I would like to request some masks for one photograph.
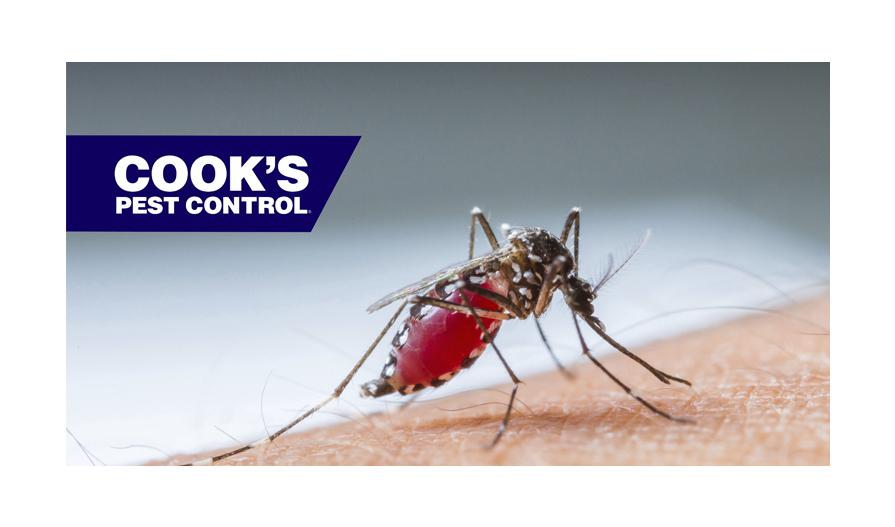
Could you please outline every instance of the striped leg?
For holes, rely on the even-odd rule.
[[[460,313],[473,314],[473,308],[469,306],[455,303],[427,296],[418,295],[410,298],[409,302],[424,305],[428,305]],[[481,308],[476,308],[475,312],[483,318],[502,320],[508,320],[514,318],[513,314]]]
[[[288,424],[266,437],[252,443],[228,452],[192,463],[188,463],[185,465],[210,465],[219,461],[235,455],[272,442],[277,438],[297,425],[301,422],[315,413],[332,401],[338,399],[342,393],[385,335],[398,319],[408,302],[404,301],[400,306],[370,346],[342,381],[327,398],[303,413]]]
[[[514,313],[517,318],[524,318],[521,309],[509,298],[494,292],[472,284],[468,284],[463,288],[484,297],[496,303],[509,312]],[[552,359],[562,374],[569,379],[574,378],[574,375],[562,365],[548,341],[538,320],[537,315],[533,318],[542,341]],[[477,309],[477,311],[481,314],[482,309]]]
[[[469,239],[469,247],[468,258],[472,259],[474,255],[475,235],[476,221],[480,224],[483,232],[487,238],[492,249],[495,250],[499,248],[499,243],[490,225],[483,212],[478,207],[474,207],[471,212],[471,223]]]
[[[675,417],[659,409],[654,405],[634,392],[633,390],[614,375],[599,361],[594,357],[587,346],[580,328],[577,315],[573,313],[573,319],[582,349],[582,353],[595,365],[602,371],[617,385],[641,404],[656,414],[669,420],[682,423],[692,423],[695,421],[685,418],[681,418]]]
[[[518,386],[521,382],[511,368],[494,342],[492,335],[488,331],[477,311],[469,302],[468,297],[461,291],[460,293],[465,305],[469,307],[471,313],[482,332],[484,339],[493,348],[509,375],[514,385],[511,394],[507,409],[498,431],[488,448],[492,448],[497,444],[504,434],[508,426],[517,392]]]
[[[574,374],[564,367],[564,366],[559,360],[548,341],[541,325],[537,317],[533,317],[533,318],[541,339],[553,361],[561,373],[569,380],[574,379]]]
[[[564,244],[568,245],[567,243],[571,230],[574,224],[573,241],[573,254],[575,262],[574,271],[578,272],[579,248],[580,220],[580,210],[577,206],[571,209],[571,210],[566,220],[559,240]]]

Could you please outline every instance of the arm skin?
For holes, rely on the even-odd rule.
[[[572,367],[577,379],[570,382],[556,371],[528,378],[520,388],[518,397],[529,406],[518,404],[507,433],[497,447],[491,450],[483,448],[493,437],[505,408],[502,404],[489,404],[451,413],[436,408],[457,408],[506,399],[505,395],[487,391],[476,391],[341,425],[284,436],[270,446],[229,459],[224,464],[421,465],[425,464],[680,465],[829,465],[829,331],[789,317],[768,314],[743,318],[715,328],[642,347],[634,351],[658,367],[691,380],[695,388],[663,385],[626,358],[613,354],[603,364],[653,402],[677,416],[693,418],[697,424],[675,424],[655,415],[624,394],[591,364],[581,361]],[[828,329],[829,325],[829,298],[824,297],[786,309],[787,313]],[[180,456],[169,462],[178,463],[188,459]]]

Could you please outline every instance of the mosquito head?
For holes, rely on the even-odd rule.
[[[570,309],[577,313],[587,316],[593,315],[594,310],[593,301],[595,301],[597,294],[592,285],[588,282],[574,275],[565,279],[562,286],[563,295],[566,302]]]

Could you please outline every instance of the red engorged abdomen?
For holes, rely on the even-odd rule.
[[[454,373],[461,369],[463,362],[475,352],[481,353],[484,344],[481,329],[473,316],[440,308],[431,308],[422,320],[411,320],[406,342],[397,352],[396,372],[405,385],[421,384],[427,386],[444,375]],[[463,289],[464,296],[475,309],[500,310],[499,306],[492,301]],[[500,320],[481,317],[482,322],[492,335],[496,333],[500,326]],[[505,289],[499,281],[488,281],[480,286],[505,295]],[[464,300],[457,290],[444,299],[449,302],[463,304]]]

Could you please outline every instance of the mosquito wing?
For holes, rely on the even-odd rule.
[[[447,267],[412,284],[406,286],[387,295],[368,307],[367,311],[371,313],[398,300],[427,289],[442,281],[457,278],[464,273],[481,265],[500,259],[509,254],[512,250],[511,246],[507,246],[498,249],[488,254],[460,263]]]

